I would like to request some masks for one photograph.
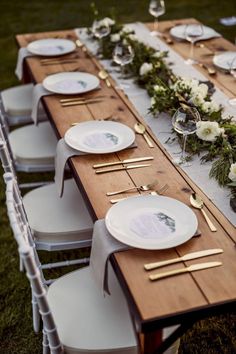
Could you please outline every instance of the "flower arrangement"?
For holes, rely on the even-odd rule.
[[[151,98],[150,107],[150,112],[157,117],[159,112],[166,112],[172,115],[182,104],[197,108],[201,116],[201,121],[197,123],[197,131],[188,138],[186,149],[190,158],[194,155],[200,155],[202,152],[201,162],[212,161],[212,167],[210,173],[210,177],[216,179],[220,186],[225,186],[229,188],[231,192],[230,206],[236,211],[236,123],[232,121],[232,117],[223,118],[223,107],[219,105],[212,99],[212,95],[214,88],[210,82],[200,82],[195,79],[180,78],[174,75],[171,67],[167,65],[165,59],[168,55],[168,52],[157,51],[150,47],[139,41],[133,30],[127,27],[123,27],[111,19],[105,17],[104,21],[109,21],[111,28],[110,34],[102,39],[100,43],[102,56],[107,59],[112,59],[112,54],[116,44],[121,41],[125,41],[132,46],[135,55],[133,61],[126,66],[126,72],[130,74],[139,85],[146,89]],[[180,144],[183,140],[179,139]]]

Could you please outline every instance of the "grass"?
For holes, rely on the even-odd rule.
[[[5,186],[0,178],[0,218],[1,222],[0,237],[0,274],[1,278],[0,289],[0,354],[36,354],[41,353],[41,334],[35,335],[32,329],[31,312],[30,302],[31,298],[28,283],[26,276],[18,271],[18,258],[17,249],[9,228],[5,205]],[[14,75],[14,70],[17,52],[14,35],[18,33],[26,33],[71,28],[90,25],[93,18],[90,10],[89,1],[67,0],[68,1],[51,0],[31,1],[25,0],[10,2],[6,0],[1,0],[0,27],[0,45],[1,49],[0,64],[1,90],[18,83]],[[193,354],[231,354],[236,353],[236,318],[235,309],[232,309],[232,313],[212,318],[199,322],[181,338],[180,353]],[[188,17],[194,17],[221,32],[227,39],[234,41],[235,27],[224,27],[219,24],[219,18],[235,15],[236,11],[236,5],[235,0],[217,3],[213,0],[166,0],[167,12],[161,19],[170,19]],[[141,21],[152,21],[147,11],[148,1],[120,0],[97,0],[96,5],[103,16],[115,13],[118,19],[124,22]],[[36,178],[36,176],[30,176],[25,174],[20,176],[22,181],[26,181]],[[45,252],[41,257],[48,258]]]

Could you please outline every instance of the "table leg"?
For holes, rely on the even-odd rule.
[[[158,348],[162,342],[162,330],[159,330],[157,331],[144,334],[140,334],[141,352],[143,354],[153,354],[156,348]]]

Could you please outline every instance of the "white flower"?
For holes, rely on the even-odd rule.
[[[151,97],[151,107],[155,105],[156,102],[154,97]]]
[[[115,21],[108,17],[106,17],[100,21],[101,24],[105,26],[109,26],[107,27],[112,26],[115,24]]]
[[[205,103],[204,98],[201,96],[203,95],[197,94],[193,96],[189,101],[192,103],[196,106],[200,106],[202,107]]]
[[[159,59],[157,58],[162,58],[163,54],[162,52],[158,51],[156,52],[151,56],[153,57]]]
[[[166,90],[163,86],[159,85],[154,85],[154,87],[153,88],[156,93],[164,92]]]
[[[206,113],[210,114],[214,112],[217,112],[220,108],[218,104],[216,102],[212,101],[207,101],[203,103],[201,109],[202,107],[202,110]]]
[[[139,70],[139,72],[140,76],[144,76],[145,75],[150,71],[153,69],[153,65],[150,63],[146,63],[146,62],[142,64]]]
[[[123,28],[120,33],[123,34],[129,34],[133,32],[133,30],[129,27],[127,26]]]
[[[191,94],[194,95],[201,95],[203,99],[204,98],[207,96],[208,92],[208,86],[205,84],[199,84],[201,85],[197,85],[191,86]]]
[[[110,38],[112,40],[110,41],[114,43],[120,41],[120,34],[118,33],[114,34],[112,34]]]
[[[224,128],[220,128],[218,123],[217,122],[205,121],[199,121],[201,122],[197,122],[197,129],[196,133],[197,135],[201,140],[213,142],[215,141],[217,137],[224,133]]]
[[[138,39],[138,37],[134,34],[129,34],[129,36],[128,36],[130,40],[135,41],[139,40]]]
[[[230,179],[234,182],[236,182],[236,163],[232,163],[234,164],[231,164],[230,171],[228,175],[229,179]]]

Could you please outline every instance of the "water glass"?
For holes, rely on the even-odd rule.
[[[190,48],[190,52],[189,57],[185,62],[185,63],[190,65],[198,63],[197,62],[197,61],[194,57],[194,45],[197,40],[203,35],[203,26],[200,24],[187,24],[185,28],[185,34],[184,32],[185,38],[191,44]]]

